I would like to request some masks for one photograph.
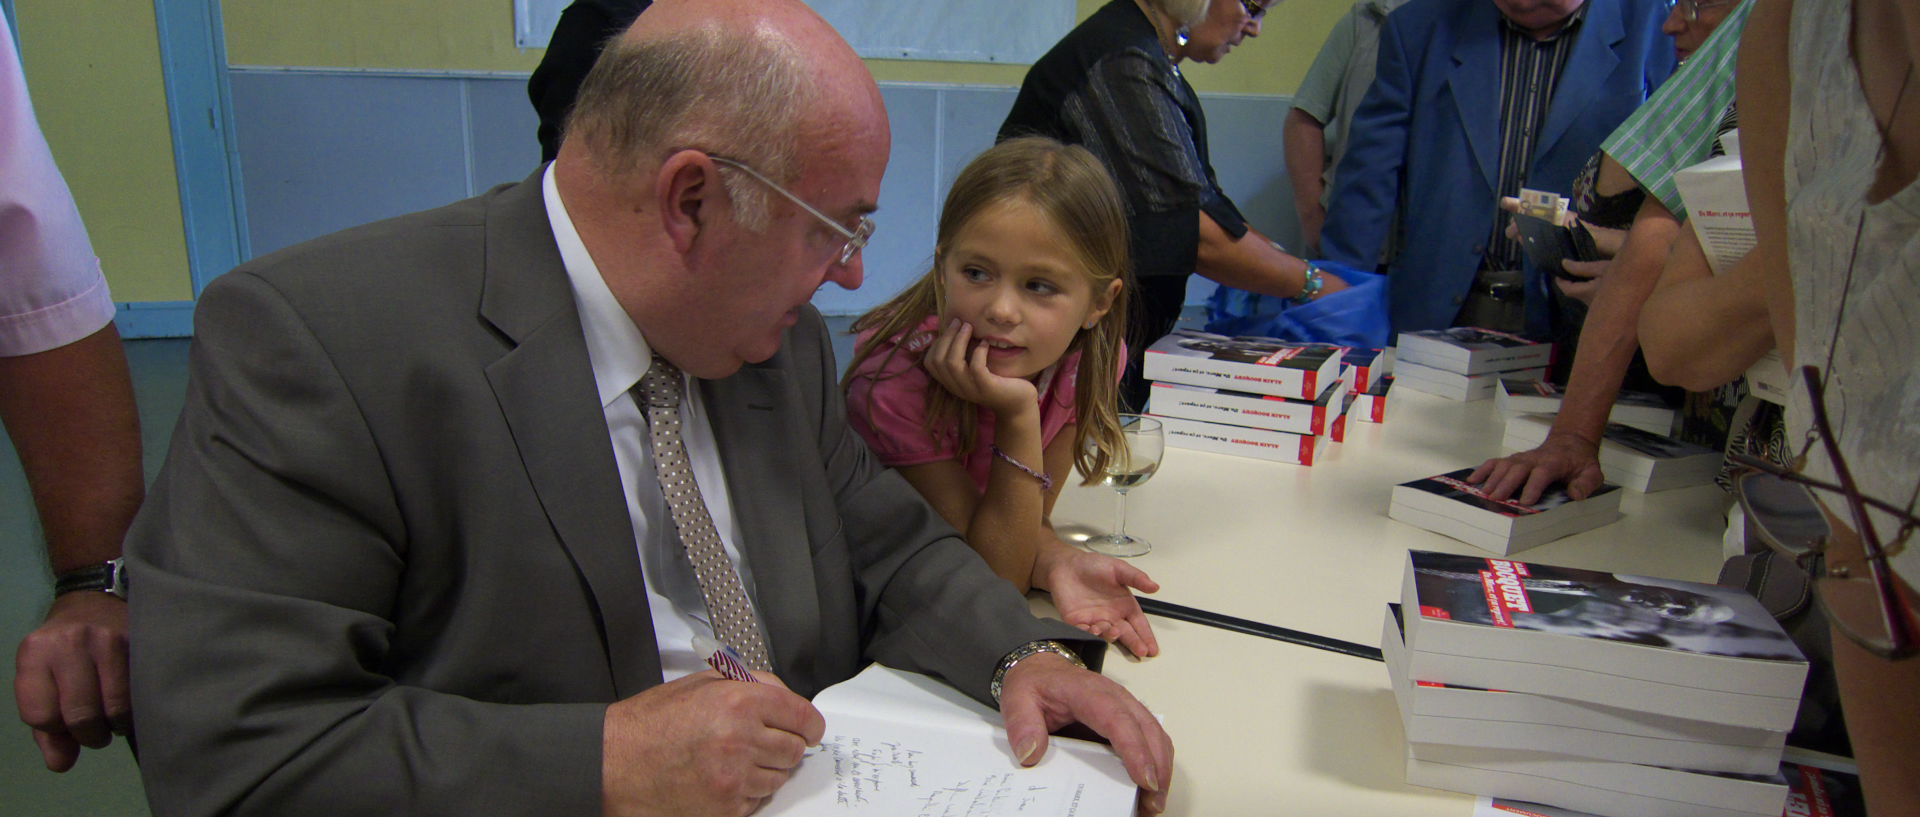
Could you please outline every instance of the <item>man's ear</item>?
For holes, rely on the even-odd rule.
[[[695,150],[682,150],[671,155],[662,163],[655,177],[654,198],[659,211],[663,231],[671,242],[675,251],[683,255],[689,252],[706,222],[715,211],[720,188],[717,168],[705,154]]]

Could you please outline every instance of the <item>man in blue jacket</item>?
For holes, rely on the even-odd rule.
[[[1603,139],[1647,98],[1675,67],[1674,48],[1659,28],[1668,8],[1662,0],[1413,0],[1390,15],[1381,33],[1376,79],[1355,116],[1347,154],[1341,161],[1322,239],[1323,252],[1330,259],[1371,269],[1378,262],[1391,230],[1399,230],[1399,253],[1388,262],[1392,322],[1397,332],[1461,325],[1543,333],[1549,328],[1549,270],[1528,269],[1518,244],[1506,238],[1498,199],[1526,187],[1568,194],[1576,176]]]

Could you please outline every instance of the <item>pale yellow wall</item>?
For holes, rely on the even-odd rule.
[[[15,0],[23,65],[40,124],[75,198],[116,301],[172,301],[192,298],[174,157],[161,72],[153,0]]]
[[[511,0],[224,0],[229,59],[232,64],[445,70],[530,71],[538,62],[542,49],[520,50],[513,45]],[[1244,44],[1218,65],[1191,65],[1184,69],[1198,91],[1291,95],[1305,72],[1325,35],[1352,0],[1287,0],[1270,12],[1261,38]],[[868,61],[881,81],[1019,85],[1025,66],[883,60]],[[1080,18],[1092,13],[1105,0],[1077,0]]]

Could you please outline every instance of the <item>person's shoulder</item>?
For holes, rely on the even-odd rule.
[[[1423,38],[1429,35],[1448,34],[1455,27],[1479,17],[1497,19],[1499,12],[1488,0],[1408,0],[1388,13],[1386,25],[1403,32],[1409,37]]]
[[[394,268],[416,264],[421,256],[444,252],[450,244],[471,241],[487,224],[489,199],[504,193],[506,186],[478,196],[431,209],[397,216],[337,231],[264,254],[241,265],[236,269],[271,280],[293,283],[310,276],[329,276],[338,281],[360,276],[379,277]]]

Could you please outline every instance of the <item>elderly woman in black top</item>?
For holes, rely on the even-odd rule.
[[[1126,198],[1141,308],[1132,327],[1135,340],[1124,393],[1135,408],[1144,405],[1146,391],[1137,363],[1145,344],[1171,330],[1184,303],[1188,275],[1196,272],[1221,284],[1270,295],[1307,300],[1344,287],[1338,276],[1324,275],[1251,228],[1220,187],[1208,159],[1205,118],[1196,95],[1177,68],[1184,59],[1215,63],[1246,37],[1257,36],[1269,0],[1112,0],[1075,28],[1032,67],[997,138],[1038,134],[1086,147],[1106,164]]]

